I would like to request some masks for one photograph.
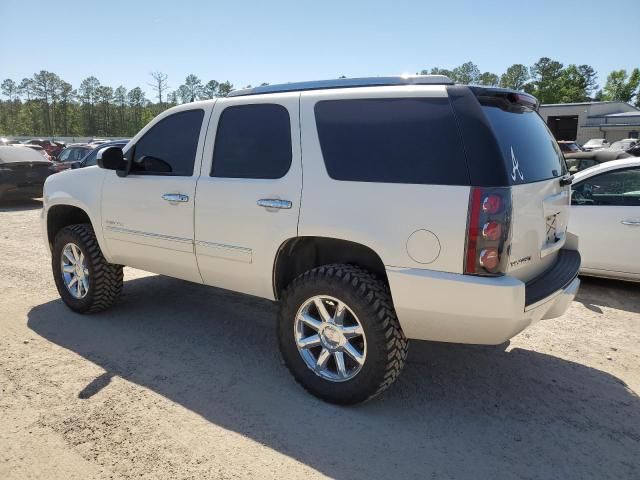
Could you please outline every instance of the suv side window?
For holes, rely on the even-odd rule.
[[[287,108],[277,104],[252,104],[226,107],[221,114],[217,130],[210,177],[237,178],[274,179],[282,178],[289,170],[292,160],[292,148],[290,118]]]
[[[161,120],[150,129],[135,145],[132,150],[134,155],[130,173],[153,175],[188,176],[193,175],[194,162],[204,114],[203,109],[195,109],[176,113]]]
[[[579,183],[573,188],[572,195],[572,204],[577,205],[639,206],[640,206],[640,168],[633,168],[629,169],[608,172],[594,176]]]
[[[337,100],[319,101],[315,106],[315,116],[322,154],[329,176],[336,180],[368,182],[419,184],[468,185],[470,181],[459,134],[448,98],[378,98],[372,99]]]

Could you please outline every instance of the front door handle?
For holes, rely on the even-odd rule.
[[[623,220],[620,222],[624,225],[635,226],[640,226],[640,221],[636,220]]]
[[[257,205],[263,207],[273,209],[292,209],[292,202],[287,200],[275,199],[260,199],[257,201]]]
[[[176,193],[167,193],[162,195],[162,199],[164,200],[172,203],[177,202],[188,202],[189,200],[189,196],[184,194]]]

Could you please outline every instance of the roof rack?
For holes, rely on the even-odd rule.
[[[239,96],[312,90],[325,89],[348,88],[375,86],[427,85],[453,85],[454,83],[451,79],[443,75],[417,75],[413,76],[398,76],[376,77],[350,78],[344,78],[328,80],[300,82],[270,85],[242,89],[230,92],[228,96],[232,97]]]

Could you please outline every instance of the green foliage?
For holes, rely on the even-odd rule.
[[[0,133],[5,135],[70,136],[132,136],[161,111],[181,103],[226,96],[235,88],[228,80],[221,83],[212,79],[205,84],[195,75],[191,74],[186,77],[185,82],[174,91],[169,91],[168,78],[163,72],[153,72],[151,86],[158,101],[152,104],[139,86],[128,91],[124,86],[113,87],[104,85],[94,76],[84,79],[77,89],[54,73],[42,70],[30,78],[23,78],[19,83],[12,79],[5,79],[0,84]]]
[[[500,76],[490,72],[481,73],[478,67],[473,62],[467,62],[451,70],[435,67],[430,70],[422,70],[419,74],[441,74],[449,76],[455,83],[495,86],[528,92],[536,96],[541,103],[558,103],[588,101],[592,95],[596,94],[598,88],[597,81],[597,73],[590,65],[569,65],[565,67],[561,62],[547,57],[542,57],[533,65],[529,68],[522,64],[513,64]]]
[[[611,72],[608,76],[603,91],[602,99],[607,100],[616,100],[630,102],[636,95],[636,105],[640,104],[640,91],[638,91],[640,84],[640,69],[636,68],[629,75],[624,69]]]
[[[477,84],[479,80],[480,76],[480,71],[474,63],[469,61],[453,69],[452,74],[454,75],[450,78],[455,82],[463,84]]]
[[[479,76],[478,83],[480,85],[489,86],[493,87],[498,86],[499,82],[499,78],[498,75],[490,72],[484,72]]]
[[[528,68],[524,65],[520,64],[514,64],[509,67],[504,74],[501,75],[500,80],[500,87],[518,90],[522,90],[530,77]]]

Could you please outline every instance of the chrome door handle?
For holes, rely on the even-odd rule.
[[[169,202],[188,202],[189,200],[189,196],[184,194],[176,193],[167,193],[162,195],[162,199]]]
[[[623,220],[620,222],[624,225],[635,226],[640,226],[640,221],[630,220]]]
[[[257,201],[257,205],[262,207],[276,209],[292,209],[292,202],[287,200],[275,199],[260,199]]]

